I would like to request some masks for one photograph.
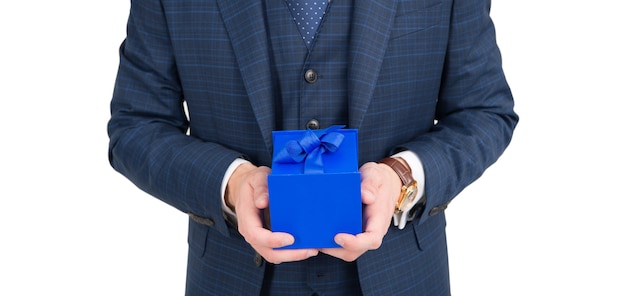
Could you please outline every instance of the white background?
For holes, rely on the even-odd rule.
[[[623,85],[626,79],[626,23],[619,1],[495,0],[491,7],[504,60],[505,71],[516,98],[516,110],[522,118],[509,149],[483,177],[460,194],[447,211],[451,282],[454,295],[626,295],[626,261],[624,236],[626,196],[623,190],[626,164],[622,110],[626,96]],[[140,191],[108,166],[106,125],[118,60],[117,49],[124,37],[129,5],[128,0],[88,1],[4,1],[0,9],[0,149],[0,295],[183,295],[185,278],[187,216]]]

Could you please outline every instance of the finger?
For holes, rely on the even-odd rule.
[[[376,202],[377,198],[380,194],[381,189],[384,185],[384,172],[381,168],[379,164],[373,163],[367,163],[362,166],[360,170],[361,176],[361,182],[362,202],[367,205],[372,204]]]
[[[352,235],[340,233],[335,236],[335,242],[341,246],[345,249],[349,251],[356,252],[365,252],[365,251],[378,249],[382,243],[382,238],[383,236],[378,233],[369,232],[366,232],[355,235],[357,236]]]
[[[250,183],[252,190],[253,198],[255,205],[258,209],[263,209],[267,207],[269,202],[268,201],[268,190],[267,177],[271,171],[268,167],[259,167],[255,173]]]
[[[256,227],[251,227],[245,231],[246,235],[244,237],[246,241],[263,255],[270,257],[276,257],[274,256],[270,256],[269,254],[276,249],[291,245],[295,242],[295,238],[291,234],[282,232],[272,232],[264,228]],[[304,258],[311,256],[310,252],[299,250],[279,250],[286,255],[279,257],[278,261],[283,261],[293,257],[292,259]],[[317,254],[317,251],[313,252]],[[284,252],[289,251],[291,252]]]
[[[259,231],[259,235],[254,239],[249,242],[259,253],[262,256],[269,262],[276,264],[284,262],[298,261],[306,259],[312,256],[316,256],[319,251],[315,249],[279,249],[293,244],[295,240],[294,240],[293,236],[287,233],[277,232],[273,233],[264,229]]]
[[[275,264],[279,264],[285,262],[301,261],[309,258],[318,255],[319,250],[315,249],[302,249],[284,250],[280,250],[266,249],[258,253],[266,260],[271,263]]]
[[[267,192],[267,191],[259,194],[255,194],[254,201],[255,207],[259,209],[264,209],[268,207],[269,205],[269,196]]]
[[[373,204],[376,200],[376,195],[370,191],[367,187],[368,186],[362,186],[361,193],[362,203],[366,205],[370,205]]]
[[[239,229],[241,233],[242,230],[256,228],[263,228],[263,208],[264,210],[262,199],[260,199],[261,203],[257,204],[256,201],[251,198],[247,199],[248,200],[242,198],[237,208],[237,214],[239,222]],[[259,204],[262,207],[258,207]]]
[[[245,238],[246,234],[242,232],[244,231],[256,228],[263,228],[262,213],[252,202],[248,203],[242,203],[237,207],[238,225],[239,230],[242,234]]]
[[[245,237],[245,238],[248,243],[254,246],[271,249],[284,247],[292,244],[296,241],[293,236],[287,233],[279,232],[271,232],[271,231],[261,227],[250,228],[250,230]]]
[[[392,219],[392,215],[386,213],[387,209],[378,210],[373,207],[376,205],[372,205],[365,209],[364,214],[364,223],[365,221],[364,229],[364,233],[373,233],[382,235],[386,234]]]
[[[321,252],[348,262],[352,262],[358,258],[368,250],[367,248],[359,246],[361,245],[353,241],[356,240],[356,236],[351,235],[347,234],[338,234],[335,238],[335,242],[343,247],[340,248],[326,248],[319,250]]]

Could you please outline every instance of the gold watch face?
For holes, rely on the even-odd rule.
[[[413,202],[417,195],[417,182],[413,182],[407,186],[403,186],[399,200],[397,201],[396,208],[396,213],[408,210],[408,206],[409,208],[413,203]]]

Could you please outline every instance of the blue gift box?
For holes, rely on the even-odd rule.
[[[339,233],[357,234],[362,232],[362,208],[360,186],[361,181],[358,166],[357,129],[341,129],[343,126],[334,126],[324,130],[307,130],[277,131],[273,132],[274,152],[271,173],[268,177],[271,229],[275,232],[286,232],[294,235],[295,243],[284,248],[292,249],[303,248],[330,248],[341,247],[334,242],[334,236]]]

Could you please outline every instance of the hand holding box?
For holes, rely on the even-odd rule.
[[[295,236],[295,243],[284,248],[294,249],[299,248],[326,248],[341,247],[334,242],[334,236],[339,233],[357,234],[362,232],[362,208],[360,186],[360,175],[358,167],[357,129],[341,129],[343,126],[333,126],[323,130],[273,131],[274,149],[272,172],[268,177],[271,230],[277,232],[286,232]]]

